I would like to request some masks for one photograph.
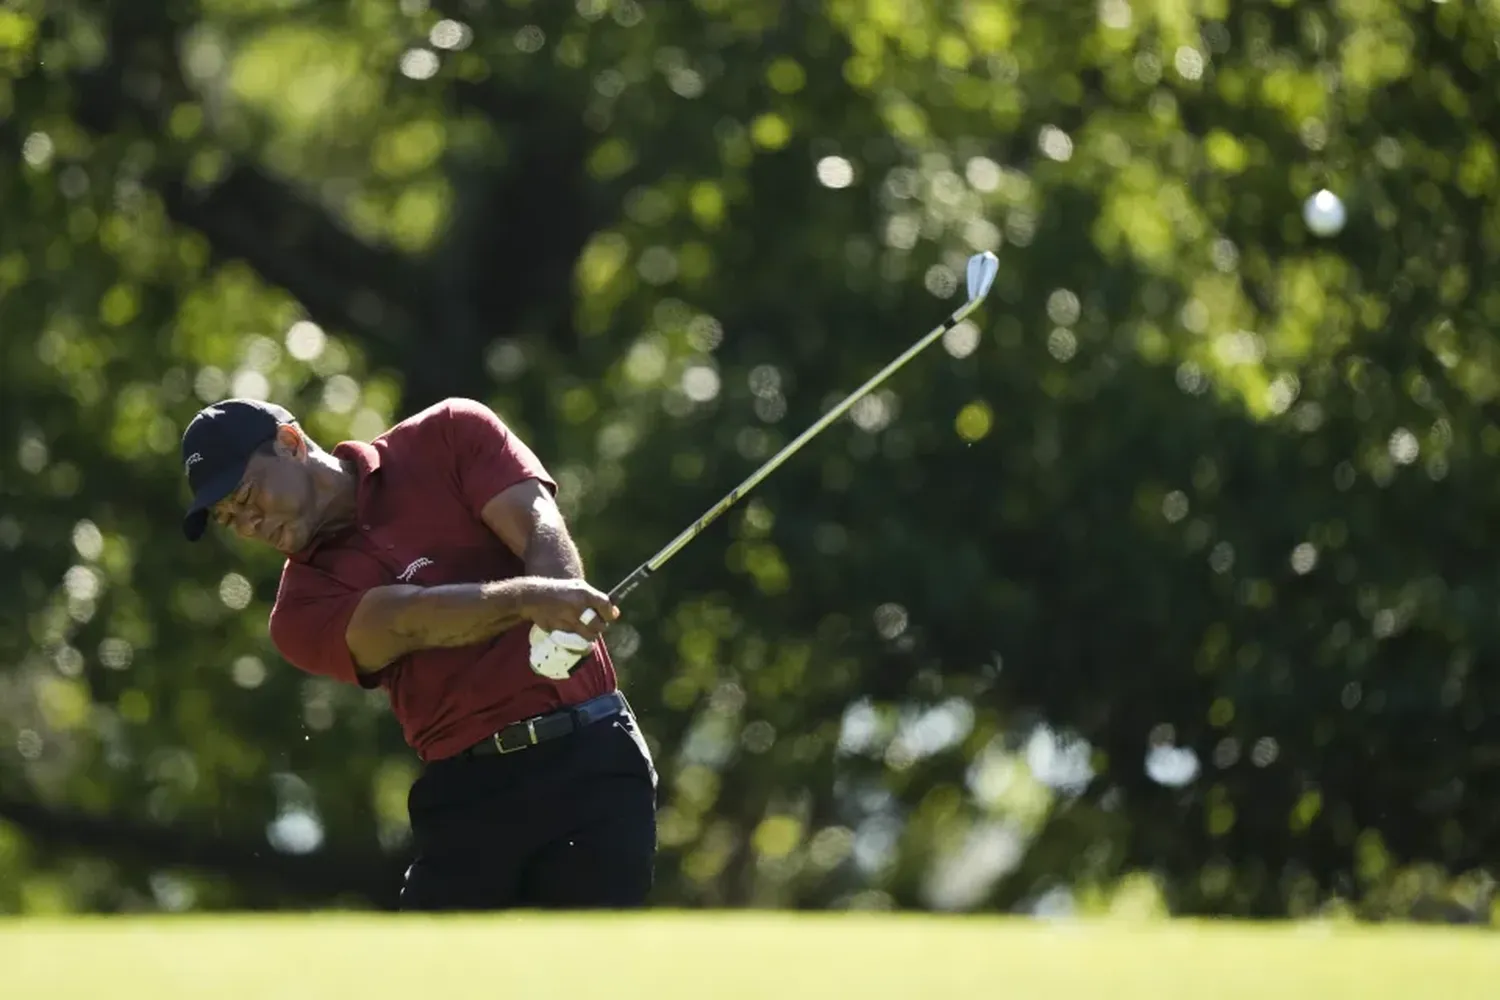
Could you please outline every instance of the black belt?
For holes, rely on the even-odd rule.
[[[629,709],[623,694],[617,691],[603,695],[569,708],[523,720],[506,727],[460,753],[461,758],[513,753],[572,733],[587,726],[622,714]]]

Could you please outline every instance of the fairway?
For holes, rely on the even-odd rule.
[[[359,998],[652,998],[903,998],[931,991],[940,997],[1067,998],[1113,997],[1196,1000],[1442,997],[1446,1000],[1493,997],[1500,977],[1500,940],[1493,932],[1458,929],[1295,925],[1059,923],[909,916],[658,913],[632,917],[547,917],[526,915],[452,919],[339,916],[260,918],[97,918],[0,922],[0,996],[26,998],[320,1000],[347,992]]]

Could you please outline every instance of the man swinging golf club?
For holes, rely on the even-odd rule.
[[[656,771],[617,682],[599,629],[618,618],[618,603],[852,405],[974,312],[993,288],[1000,262],[987,250],[966,260],[967,299],[949,316],[790,442],[606,595],[584,583],[581,562],[553,500],[554,484],[535,455],[488,409],[472,401],[452,399],[407,419],[369,444],[345,441],[328,454],[316,446],[281,407],[235,399],[201,410],[183,437],[183,460],[195,499],[183,526],[190,540],[201,536],[210,517],[246,537],[271,543],[288,556],[269,629],[284,657],[303,670],[386,690],[409,742],[428,763],[408,799],[418,858],[408,872],[402,903],[412,909],[498,908],[511,906],[626,907],[640,904],[651,887]]]
[[[609,597],[585,582],[581,560],[554,500],[555,484],[534,452],[487,407],[467,399],[450,399],[415,414],[369,443],[346,441],[325,452],[279,405],[233,398],[201,409],[183,434],[182,455],[193,498],[183,526],[189,540],[201,538],[211,520],[245,538],[272,545],[287,557],[268,627],[279,653],[302,671],[385,692],[405,737],[426,765],[407,799],[416,855],[402,890],[402,909],[627,908],[643,905],[652,884],[657,772],[621,691],[600,629],[619,615]],[[534,644],[574,635],[567,669],[538,669]]]

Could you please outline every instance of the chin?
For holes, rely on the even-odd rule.
[[[291,555],[303,548],[305,544],[305,533],[300,525],[289,525],[285,531],[283,537],[274,547],[284,555]]]

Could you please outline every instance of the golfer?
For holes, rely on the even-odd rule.
[[[606,595],[585,582],[581,560],[554,499],[556,485],[532,450],[486,406],[455,397],[415,414],[369,443],[346,441],[326,452],[279,405],[234,398],[201,409],[182,437],[182,458],[193,498],[183,524],[188,540],[198,540],[211,520],[242,537],[273,546],[287,557],[268,627],[279,653],[304,672],[385,691],[394,714],[424,767],[409,793],[408,807],[416,855],[402,886],[402,909],[625,908],[643,905],[653,880],[657,773],[617,679],[599,628],[619,616]],[[553,681],[533,671],[529,655],[531,624],[592,639],[592,648],[565,680]]]

